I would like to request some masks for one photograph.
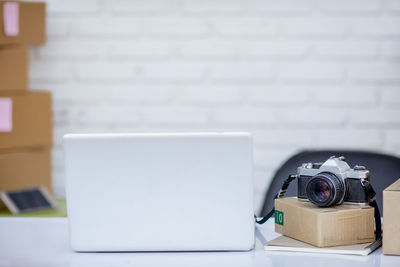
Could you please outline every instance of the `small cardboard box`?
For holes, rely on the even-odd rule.
[[[39,2],[19,2],[5,1],[0,3],[0,45],[9,44],[29,44],[36,45],[45,43],[45,13],[45,3]]]
[[[0,153],[0,190],[19,190],[44,185],[49,192],[52,192],[51,167],[51,154],[49,149],[37,149],[35,150],[29,150],[16,152]],[[0,200],[0,209],[5,207],[4,205]]]
[[[0,48],[0,95],[22,93],[26,92],[27,88],[27,77],[28,55],[27,48],[22,46],[4,46]]]
[[[317,207],[309,202],[301,201],[296,198],[280,198],[275,200],[275,231],[282,234],[318,247],[324,247],[357,244],[371,242],[375,240],[374,227],[374,210],[371,206],[348,205],[338,205],[333,207],[325,208]]]
[[[44,185],[49,191],[52,191],[51,180],[51,162],[50,149],[41,149],[21,151],[16,152],[0,153],[0,190],[16,190]]]
[[[383,191],[383,230],[383,253],[393,255],[400,255],[400,178],[397,181],[388,187]]]
[[[49,92],[41,92],[31,92],[26,94],[6,97],[4,96],[0,96],[0,153],[5,151],[31,147],[51,147],[52,143],[52,117],[51,96]]]

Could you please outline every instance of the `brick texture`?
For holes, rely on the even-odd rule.
[[[351,1],[273,0],[122,0],[110,1],[96,0],[74,1],[48,0],[48,42],[45,46],[30,48],[30,88],[53,91],[55,121],[53,160],[54,188],[57,195],[64,195],[64,183],[61,140],[63,134],[70,132],[138,132],[161,131],[248,131],[254,134],[255,154],[255,207],[259,209],[265,191],[275,170],[291,154],[302,149],[339,148],[370,149],[400,154],[400,1],[358,0]]]

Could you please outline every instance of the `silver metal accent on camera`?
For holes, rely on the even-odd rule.
[[[341,159],[343,157],[336,157],[332,156],[326,161],[318,168],[312,168],[313,164],[311,163],[306,163],[306,165],[302,164],[302,166],[298,167],[298,174],[306,176],[313,176],[321,172],[331,172],[335,174],[343,179],[348,178],[355,178],[359,179],[364,178],[369,178],[369,171],[365,169],[359,170],[351,168],[345,161]]]
[[[364,166],[355,165],[353,168],[355,170],[366,170],[366,167]]]
[[[308,202],[310,201],[308,199],[298,198],[297,198],[299,201]]]
[[[363,206],[369,206],[369,203],[365,202],[355,203],[357,202],[343,202],[342,204],[354,205]]]

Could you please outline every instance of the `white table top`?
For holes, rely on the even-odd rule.
[[[257,226],[256,237],[256,248],[248,252],[183,252],[175,253],[171,252],[157,253],[76,253],[69,248],[67,220],[63,218],[0,218],[0,267],[17,266],[104,266],[172,266],[176,267],[183,266],[264,266],[291,266],[310,266],[314,267],[345,266],[357,267],[382,266],[400,266],[400,256],[383,256],[380,248],[368,256],[358,256],[302,253],[286,252],[267,252],[263,250],[263,243],[278,236],[273,229],[273,221],[268,221],[265,225]]]

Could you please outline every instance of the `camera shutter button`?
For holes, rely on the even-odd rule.
[[[364,166],[355,165],[353,169],[358,171],[362,170],[366,170],[366,167]]]

